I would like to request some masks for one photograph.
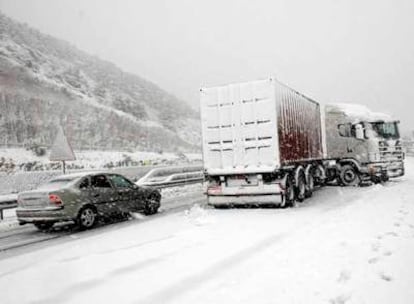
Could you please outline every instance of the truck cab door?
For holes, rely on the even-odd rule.
[[[344,124],[340,124],[338,127],[339,134],[345,144],[341,154],[342,158],[356,158],[362,151],[364,139],[362,124],[356,124],[346,123]]]

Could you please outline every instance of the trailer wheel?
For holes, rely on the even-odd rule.
[[[357,186],[360,184],[361,180],[360,176],[355,167],[349,164],[348,164],[341,166],[340,173],[340,181],[343,186]]]
[[[305,198],[308,198],[312,196],[313,195],[314,187],[314,177],[312,173],[313,172],[309,172],[309,174],[307,180],[305,194]]]
[[[295,200],[295,189],[293,180],[291,176],[289,174],[286,178],[285,187],[285,192],[282,196],[282,207],[285,208],[294,206]]]
[[[306,181],[305,176],[303,172],[302,171],[298,177],[297,185],[295,188],[295,193],[296,199],[298,202],[302,202],[305,200],[306,186]]]

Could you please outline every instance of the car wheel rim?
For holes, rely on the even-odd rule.
[[[155,197],[151,197],[148,199],[147,206],[148,213],[152,214],[156,212],[156,205],[158,201],[157,200]]]
[[[90,227],[94,222],[95,215],[91,209],[86,209],[82,212],[81,217],[81,219],[82,225],[86,227]]]

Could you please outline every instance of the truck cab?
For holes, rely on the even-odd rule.
[[[370,112],[365,106],[341,104],[326,106],[326,128],[327,158],[336,160],[339,180],[344,185],[356,185],[365,182],[378,182],[385,181],[391,178],[404,175],[404,154],[402,148],[398,126],[399,122],[391,119],[388,115]]]

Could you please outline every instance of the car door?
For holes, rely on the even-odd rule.
[[[112,174],[108,176],[116,190],[118,195],[118,205],[122,212],[132,212],[140,210],[137,204],[138,196],[135,190],[135,184],[134,184],[123,176],[116,174]]]
[[[112,185],[108,179],[106,175],[103,174],[91,175],[91,190],[90,195],[92,200],[96,206],[100,214],[106,215],[119,212],[118,203],[119,198],[116,190]]]

